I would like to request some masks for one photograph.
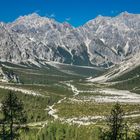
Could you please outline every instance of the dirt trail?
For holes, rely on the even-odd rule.
[[[10,86],[4,85],[6,86],[0,85],[0,88],[9,90],[14,91],[20,92],[26,94],[36,96],[46,97],[44,95],[37,93],[31,90],[24,89]]]
[[[100,102],[123,102],[127,103],[130,102],[135,103],[139,103],[140,99],[140,95],[133,93],[130,92],[125,90],[109,89],[100,89],[95,91],[85,90],[78,90],[75,86],[70,83],[64,83],[71,89],[73,93],[73,97],[69,99],[71,99],[74,100],[76,96],[83,92],[86,93],[96,93],[98,92],[104,95],[105,96],[93,96],[93,101]],[[65,118],[61,118],[57,115],[57,111],[58,110],[54,109],[54,106],[61,103],[68,98],[64,97],[64,98],[60,100],[56,103],[55,103],[51,106],[50,106],[46,109],[50,111],[47,113],[55,119],[53,120],[59,120],[63,122],[65,122],[71,124],[85,125],[96,124],[97,121],[100,120],[104,120],[107,118],[104,116],[91,116],[83,117]],[[131,114],[133,115],[127,115],[123,118],[140,117],[140,114]],[[45,126],[46,122],[45,121],[43,126]],[[83,101],[84,103],[84,100]]]

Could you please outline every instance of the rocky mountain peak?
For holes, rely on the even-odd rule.
[[[66,22],[60,23],[52,19],[46,17],[42,17],[35,13],[25,16],[20,17],[12,23],[6,24],[4,28],[2,22],[0,25],[0,60],[9,61],[19,63],[23,61],[25,62],[29,60],[38,61],[41,59],[48,61],[54,61],[64,63],[79,65],[90,65],[105,66],[109,67],[110,65],[117,64],[124,60],[129,58],[134,55],[138,52],[140,52],[140,15],[136,14],[130,14],[125,12],[115,17],[107,17],[99,16],[95,19],[91,20],[84,25],[77,28],[75,28]]]

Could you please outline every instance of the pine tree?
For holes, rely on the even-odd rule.
[[[18,137],[18,129],[19,129],[21,124],[25,124],[26,122],[26,117],[23,106],[22,102],[20,101],[16,95],[17,94],[15,94],[10,91],[2,102],[2,108],[1,108],[4,118],[4,122],[3,120],[4,126],[8,132],[6,133],[6,137],[8,137],[8,139],[13,140],[14,140],[14,138]]]
[[[123,111],[120,104],[118,103],[116,103],[111,111],[111,115],[109,116],[108,123],[110,130],[110,135],[109,133],[111,140],[117,140],[122,139],[122,134],[124,126],[123,119],[124,112]]]
[[[138,129],[136,129],[135,132],[135,136],[134,140],[140,140],[140,130]]]
[[[116,103],[113,107],[111,111],[111,113],[109,117],[107,119],[107,124],[109,129],[107,130],[102,130],[100,139],[105,140],[125,140],[123,139],[127,140],[128,138],[126,137],[128,137],[126,133],[129,133],[126,130],[126,123],[124,121],[124,112],[120,104],[118,103]]]

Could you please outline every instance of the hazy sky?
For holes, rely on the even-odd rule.
[[[140,0],[0,0],[0,21],[9,22],[14,20],[21,15],[26,15],[31,13],[36,12],[42,16],[46,16],[54,18],[58,21],[63,22],[63,21],[67,21],[73,25],[78,26],[83,24],[89,20],[94,18],[98,15],[110,16],[114,16],[120,13],[120,12],[127,11],[131,13],[140,13]]]

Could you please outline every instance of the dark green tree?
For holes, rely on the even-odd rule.
[[[101,135],[100,139],[105,140],[128,140],[128,134],[127,136],[128,131],[125,131],[129,128],[128,127],[125,122],[124,119],[124,112],[120,104],[118,103],[116,103],[113,107],[109,116],[108,118],[107,116],[107,124],[108,128],[106,131],[106,129],[101,131]]]
[[[134,140],[140,140],[140,130],[138,129],[136,129],[135,132],[135,136]]]
[[[7,135],[5,134],[7,133],[5,125],[5,119],[3,117],[0,121],[0,126],[1,124],[0,131],[0,138],[3,140],[5,140]]]
[[[14,140],[15,138],[19,136],[18,131],[19,128],[23,127],[26,123],[26,117],[25,112],[23,106],[23,104],[19,98],[18,100],[18,98],[15,93],[14,93],[10,91],[6,96],[4,100],[2,101],[2,105],[1,110],[3,115],[3,119],[2,121],[3,127],[2,131],[4,136],[2,137],[5,137],[10,140]]]

